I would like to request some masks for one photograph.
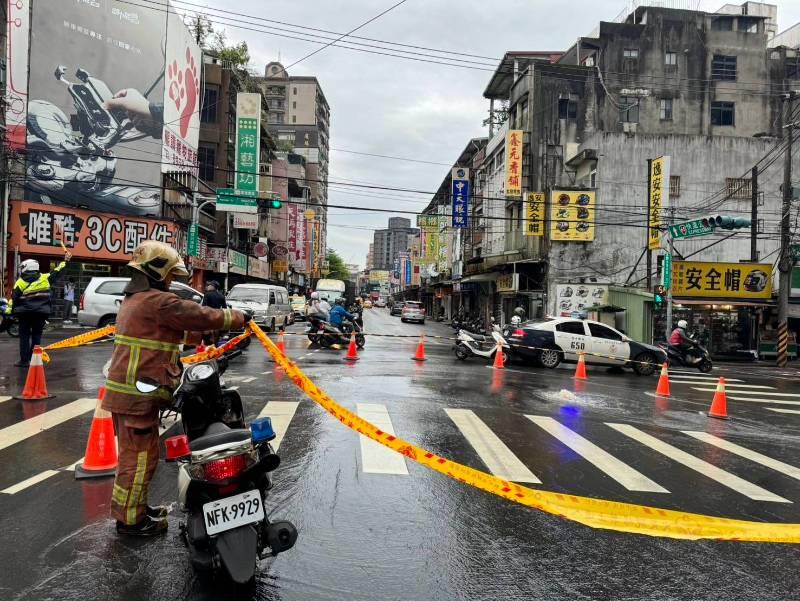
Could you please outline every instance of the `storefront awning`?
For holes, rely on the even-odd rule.
[[[466,277],[461,280],[461,283],[482,282],[491,282],[495,281],[500,274],[498,273],[483,273]]]

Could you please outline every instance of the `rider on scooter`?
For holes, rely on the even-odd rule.
[[[686,331],[688,324],[685,320],[679,320],[677,326],[673,331],[670,337],[670,344],[682,354],[687,363],[696,363],[700,361],[700,357],[692,356],[691,352],[697,344],[693,339],[689,337]]]
[[[348,312],[345,308],[345,299],[340,297],[336,299],[335,304],[330,313],[330,324],[334,327],[340,330],[345,319],[351,322],[355,322],[356,316]]]

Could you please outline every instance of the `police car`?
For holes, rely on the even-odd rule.
[[[507,339],[512,346],[513,352],[524,359],[530,359],[547,368],[555,368],[562,362],[577,362],[579,353],[585,353],[585,362],[590,364],[625,367],[631,367],[638,375],[651,375],[661,363],[666,362],[666,353],[659,347],[643,343],[637,342],[615,329],[596,321],[571,317],[552,317],[546,319],[530,321],[518,327],[512,327],[506,331]]]

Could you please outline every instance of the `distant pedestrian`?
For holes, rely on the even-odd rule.
[[[227,304],[224,295],[219,291],[220,285],[216,280],[210,280],[206,285],[204,298],[201,305],[211,308],[218,309],[227,309]],[[203,343],[208,346],[212,345],[216,345],[220,337],[220,331],[204,332],[203,339]]]
[[[75,287],[71,278],[68,278],[64,286],[64,315],[63,324],[71,324],[72,322],[71,318],[75,299]]]

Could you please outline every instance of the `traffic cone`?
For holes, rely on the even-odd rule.
[[[662,365],[661,373],[658,381],[656,391],[656,395],[659,396],[670,397],[670,391],[668,371],[668,366],[665,361]]]
[[[284,338],[284,333],[282,329],[279,333],[277,345],[278,350],[284,355],[286,354],[286,348]]]
[[[579,357],[574,376],[575,379],[583,380],[587,380],[587,375],[585,363],[584,353],[580,352],[577,357]]]
[[[52,398],[56,395],[49,395],[47,389],[42,356],[42,347],[37,345],[33,350],[29,369],[21,396],[14,397],[15,399],[28,400],[43,400]]]
[[[414,357],[412,357],[413,360],[421,362],[426,360],[425,356],[424,343],[424,336],[421,336]]]
[[[357,347],[355,339],[355,332],[351,336],[350,342],[348,347],[348,351],[345,360],[351,361],[355,361],[359,359],[357,352]]]
[[[105,394],[105,388],[101,387],[98,393],[97,403],[89,434],[83,463],[75,466],[75,478],[80,479],[101,477],[114,475],[118,464],[118,457],[114,426],[111,413],[102,408],[102,401]]]
[[[708,415],[710,417],[721,419],[728,419],[727,408],[727,401],[725,389],[725,382],[724,377],[720,377],[717,386]]]
[[[495,369],[504,369],[504,352],[501,343],[498,342],[494,358],[493,367]]]

